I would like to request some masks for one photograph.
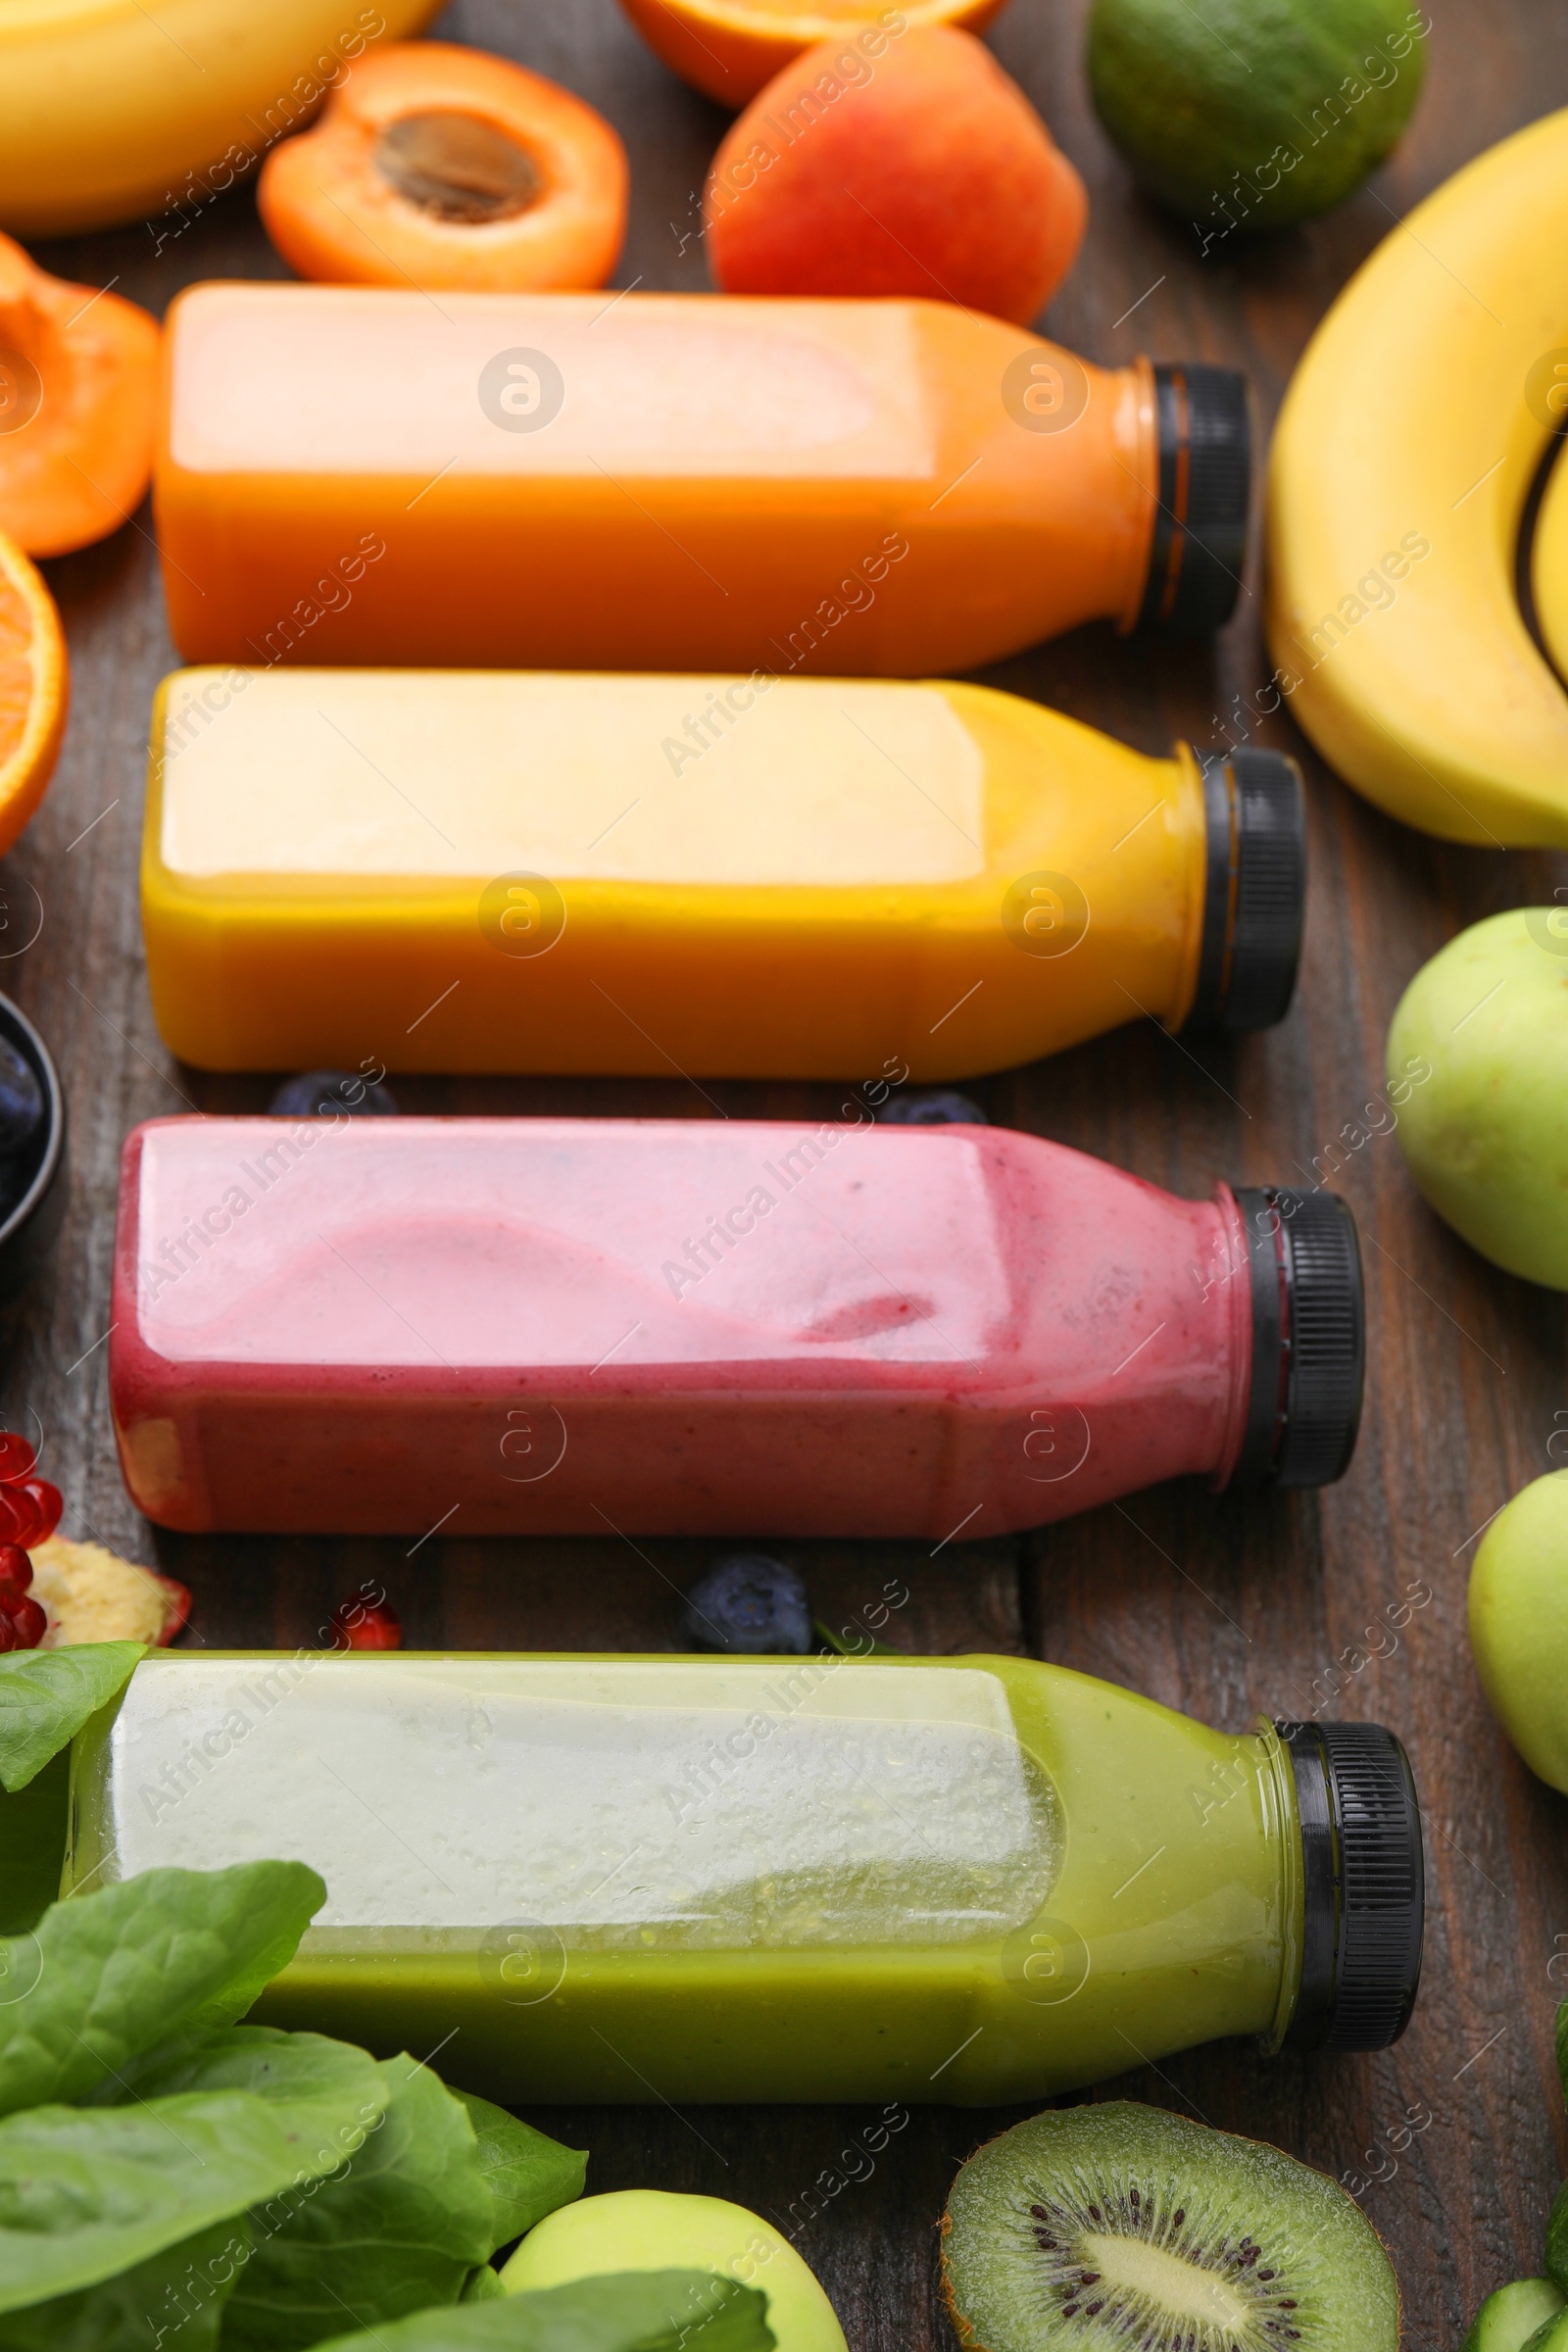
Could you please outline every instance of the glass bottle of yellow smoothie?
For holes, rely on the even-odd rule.
[[[1382,2048],[1404,2030],[1419,1981],[1423,1887],[1420,1818],[1403,1749],[1377,1726],[1309,1723],[1221,1734],[1118,1688],[1053,1666],[1004,1656],[747,1657],[212,1653],[152,1655],[74,1745],[66,1892],[157,1866],[212,1868],[269,1855],[309,1861],[327,1882],[327,1905],[254,2015],[389,2050],[443,2046],[442,2073],[492,2097],[552,2101],[900,2099],[976,2105],[1050,2095],[1218,2036],[1254,2035],[1271,2047]],[[895,1585],[865,1617],[884,1624],[904,1590]]]
[[[1261,1029],[1283,1018],[1295,982],[1305,882],[1299,777],[1289,759],[1254,747],[1202,764],[1186,744],[1153,759],[1025,699],[968,684],[737,676],[316,669],[185,670],[165,681],[154,710],[142,882],[143,918],[153,1008],[170,1050],[194,1065],[220,1070],[368,1066],[372,1057],[393,1070],[858,1077],[900,1065],[917,1081],[968,1076],[1031,1059],[1148,1014],[1175,1028]]]

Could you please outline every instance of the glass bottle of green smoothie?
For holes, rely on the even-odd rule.
[[[1404,2030],[1420,1974],[1423,1886],[1420,1820],[1406,1757],[1392,1735],[1372,1725],[1280,1724],[1228,1735],[1070,1670],[1012,1657],[765,1657],[251,1653],[152,1654],[74,1744],[65,1892],[162,1865],[212,1868],[269,1855],[309,1861],[328,1885],[327,1904],[254,2017],[334,2034],[380,2051],[443,2047],[442,2074],[500,2100],[897,2100],[987,2104],[1048,2096],[1222,2035],[1255,2035],[1269,2047],[1380,2048]]]

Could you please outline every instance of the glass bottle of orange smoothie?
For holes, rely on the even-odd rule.
[[[1250,439],[1244,379],[1203,365],[1102,368],[1022,330],[946,303],[623,294],[492,295],[338,286],[210,283],[172,305],[155,503],[172,632],[187,661],[414,663],[921,675],[974,667],[1090,619],[1200,634],[1224,621],[1240,588],[1249,500]]]

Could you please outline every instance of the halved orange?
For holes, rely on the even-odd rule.
[[[1006,0],[903,0],[900,8],[878,10],[874,0],[815,0],[811,6],[792,7],[784,0],[620,0],[624,12],[655,53],[678,75],[722,104],[739,110],[792,59],[820,42],[843,39],[849,49],[867,30],[885,46],[910,25],[951,25],[977,32],[999,13]],[[858,52],[862,63],[848,70],[858,76],[874,69],[875,50],[868,43]]]
[[[0,533],[0,856],[10,849],[38,806],[56,762],[65,726],[69,694],[69,664],[58,610],[39,572],[14,541]]]

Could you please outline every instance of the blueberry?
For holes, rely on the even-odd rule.
[[[36,1166],[47,1116],[43,1089],[32,1065],[10,1041],[0,1036],[0,1206],[7,1212],[24,1194]]]
[[[368,1081],[354,1072],[316,1070],[283,1081],[268,1104],[268,1115],[297,1119],[340,1115],[360,1116],[396,1115],[399,1106],[386,1085]]]
[[[952,1123],[990,1124],[986,1112],[968,1098],[955,1091],[938,1089],[903,1096],[891,1096],[878,1114],[881,1122],[922,1126]]]
[[[808,1592],[800,1575],[782,1562],[762,1555],[739,1554],[725,1557],[709,1568],[687,1593],[682,1616],[682,1629],[694,1646],[733,1654],[808,1654],[817,1646]]]

